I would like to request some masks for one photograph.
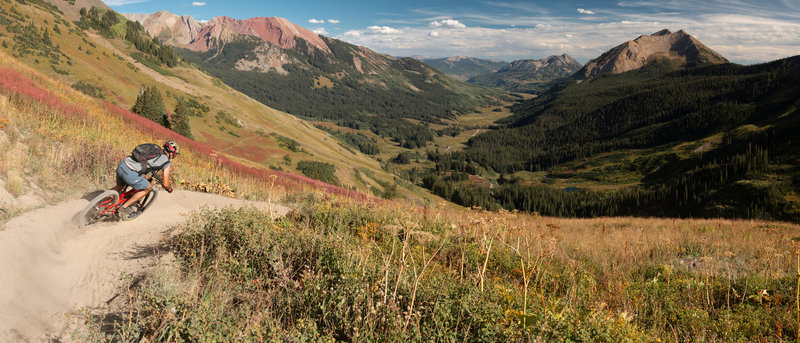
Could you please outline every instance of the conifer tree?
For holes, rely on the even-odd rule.
[[[156,86],[146,87],[143,86],[131,111],[162,125],[169,128],[169,124],[166,115],[166,111],[160,91]]]
[[[176,106],[173,114],[172,115],[172,130],[188,138],[193,138],[188,118],[190,114],[189,112],[190,110],[183,101],[179,101]]]

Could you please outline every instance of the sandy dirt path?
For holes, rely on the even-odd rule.
[[[118,296],[132,276],[140,274],[157,263],[157,255],[154,251],[170,227],[184,222],[190,212],[205,206],[216,208],[230,206],[254,206],[281,216],[289,210],[285,207],[273,204],[249,202],[208,194],[176,190],[172,195],[162,190],[153,206],[133,221],[99,223],[85,230],[78,229],[73,217],[88,204],[88,200],[80,199],[28,212],[8,222],[0,233],[0,342],[70,341],[69,322],[84,309],[101,310],[108,307],[112,300]]]

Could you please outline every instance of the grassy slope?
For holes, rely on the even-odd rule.
[[[102,88],[107,100],[128,109],[133,103],[141,85],[157,85],[164,94],[165,104],[171,112],[177,100],[168,95],[191,96],[210,106],[211,110],[204,118],[193,117],[191,121],[194,137],[199,141],[249,166],[265,168],[271,165],[280,165],[285,155],[289,155],[294,166],[299,160],[312,160],[333,163],[337,168],[337,175],[344,185],[352,186],[361,191],[368,191],[367,185],[361,184],[354,175],[353,167],[365,168],[386,182],[392,182],[393,177],[380,169],[378,163],[359,153],[352,153],[335,144],[329,135],[294,117],[267,107],[226,86],[217,80],[190,66],[184,65],[166,70],[165,76],[131,59],[127,54],[135,51],[128,43],[118,39],[106,39],[90,32],[84,35],[80,29],[37,6],[27,6],[4,1],[0,6],[5,12],[11,12],[11,6],[26,17],[23,24],[32,23],[41,31],[46,26],[54,45],[70,58],[72,65],[68,65],[64,59],[55,68],[68,71],[67,75],[56,73],[46,59],[31,55],[24,56],[19,60],[47,75],[70,84],[81,80]],[[214,120],[214,116],[219,110],[232,114],[244,124],[242,129],[227,127],[222,131]],[[272,133],[291,138],[300,143],[305,153],[293,152],[279,145],[275,136],[261,137],[255,133],[259,130],[267,134]],[[5,51],[14,53],[13,35],[4,26],[0,25],[1,40],[8,42]],[[421,197],[424,193],[407,191],[400,192],[404,196]],[[293,167],[283,164],[282,169],[297,173]],[[58,23],[61,33],[55,33],[52,28]],[[226,131],[234,131],[239,137],[234,136]]]
[[[667,342],[704,341],[794,341],[799,327],[795,317],[797,225],[751,221],[609,218],[599,219],[561,219],[537,217],[519,213],[409,208],[388,204],[378,207],[313,198],[300,199],[296,210],[279,220],[253,210],[205,212],[190,220],[170,243],[171,251],[181,258],[179,264],[165,265],[149,274],[139,286],[129,308],[105,318],[116,323],[113,335],[96,330],[97,339],[170,341],[174,340],[207,341],[235,337],[245,340],[283,341],[292,336],[299,341],[516,341]]]

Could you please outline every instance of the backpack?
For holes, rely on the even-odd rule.
[[[136,162],[140,163],[144,166],[147,166],[147,161],[154,158],[164,154],[163,150],[159,145],[151,143],[147,143],[136,146],[130,155]]]

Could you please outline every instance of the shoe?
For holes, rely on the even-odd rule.
[[[118,214],[119,214],[121,219],[124,220],[130,220],[131,214],[135,213],[137,209],[136,209],[134,205],[132,205],[126,208],[122,207],[121,206],[118,210]]]

